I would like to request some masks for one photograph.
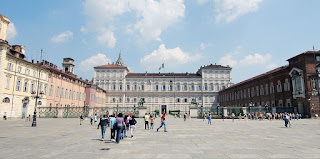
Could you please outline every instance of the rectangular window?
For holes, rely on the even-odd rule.
[[[13,69],[13,64],[9,62],[7,68],[8,70],[12,71]]]
[[[44,95],[48,94],[47,93],[47,86],[44,86]]]
[[[26,82],[25,81],[24,86],[23,92],[27,92],[28,90],[28,82]]]
[[[187,85],[185,84],[184,86],[184,90],[187,91]]]
[[[59,97],[60,93],[60,87],[58,85],[56,93],[56,97]]]
[[[28,75],[29,75],[30,71],[27,67],[25,70],[25,74]]]
[[[316,61],[320,62],[318,61],[320,61],[320,56],[316,56]]]
[[[141,90],[144,90],[144,85],[141,85]]]
[[[134,85],[134,90],[137,90],[137,85]]]
[[[159,86],[157,84],[156,86],[156,91],[160,90],[159,89]]]
[[[127,90],[130,90],[130,85],[127,85]]]
[[[7,76],[6,85],[6,89],[9,89],[10,85],[10,79],[12,78],[8,77]]]
[[[177,91],[180,91],[180,85],[177,85]]]
[[[66,89],[65,94],[65,98],[68,99],[68,89]]]
[[[122,90],[122,84],[119,85],[119,90]]]
[[[164,84],[162,90],[165,91],[166,90],[166,86]]]
[[[69,89],[69,99],[71,99],[72,93],[71,89],[70,91]]]
[[[37,72],[35,71],[33,71],[33,77],[36,77]]]
[[[18,80],[16,86],[16,90],[19,91],[21,90],[21,82],[22,81]]]
[[[53,84],[52,86],[51,84],[50,89],[49,95],[52,96],[53,96]]]
[[[18,66],[18,73],[21,73],[22,69],[22,66]]]
[[[33,82],[31,85],[31,93],[35,93],[35,84]]]

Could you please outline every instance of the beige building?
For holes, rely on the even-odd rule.
[[[0,116],[13,117],[25,117],[29,115],[33,115],[35,104],[35,99],[37,88],[39,88],[39,96],[41,93],[41,99],[38,100],[38,105],[46,105],[46,98],[48,83],[48,71],[40,67],[38,63],[29,62],[25,60],[25,47],[18,45],[10,45],[6,40],[7,27],[10,22],[9,19],[0,14],[0,79],[1,83],[0,88]]]

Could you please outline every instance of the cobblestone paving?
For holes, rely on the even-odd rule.
[[[21,159],[26,158],[64,158],[69,159],[78,158],[133,158],[184,158],[182,159],[195,158],[199,159],[208,158],[308,158],[320,158],[320,120],[316,119],[292,120],[292,128],[284,128],[284,121],[252,121],[212,120],[212,126],[199,119],[193,119],[184,122],[183,119],[175,118],[168,118],[167,125],[168,132],[163,132],[163,128],[156,133],[156,129],[160,124],[159,118],[156,119],[155,129],[151,130],[144,130],[144,124],[142,119],[138,119],[138,122],[134,138],[126,138],[118,144],[113,143],[109,141],[100,141],[101,135],[101,131],[89,124],[89,120],[85,120],[81,126],[78,119],[38,119],[38,127],[31,127],[31,122],[26,122],[23,120],[0,120],[0,158],[17,158]],[[107,133],[108,140],[110,136],[110,132],[108,128]],[[110,148],[110,150],[99,150],[103,148]]]

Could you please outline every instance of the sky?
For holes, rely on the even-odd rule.
[[[75,61],[75,74],[90,81],[93,77],[93,67],[108,64],[116,61],[121,50],[124,63],[135,72],[159,72],[158,68],[164,63],[165,68],[160,72],[196,72],[202,65],[214,64],[229,65],[232,69],[232,82],[237,83],[280,66],[286,65],[289,58],[306,51],[320,49],[320,13],[318,9],[320,0],[310,0],[306,1],[296,0],[166,0],[58,0],[51,1],[35,0],[30,1],[14,0],[1,0],[0,13],[9,18],[11,22],[8,31],[7,40],[12,45],[16,44],[26,46],[26,59],[31,61],[31,59],[40,60],[40,49],[44,50],[42,59],[55,63],[60,69],[63,57],[72,57]]]

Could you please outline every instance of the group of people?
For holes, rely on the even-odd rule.
[[[154,125],[155,117],[153,116],[149,113],[150,114],[145,113],[144,119],[145,123],[145,129],[149,128],[148,129],[148,130],[151,129],[155,128],[154,127]],[[164,126],[164,132],[167,132],[166,128],[165,117],[165,112],[163,112],[161,118],[161,124],[157,129],[157,133],[161,127]],[[149,120],[150,122],[150,128],[149,125]]]
[[[105,115],[101,118],[97,128],[98,130],[100,126],[101,128],[101,136],[102,134],[101,140],[103,141],[105,136],[106,128],[109,127],[111,132],[110,135],[111,135],[110,140],[113,141],[114,141],[119,144],[121,139],[123,139],[128,136],[127,135],[130,128],[131,134],[131,139],[134,135],[135,126],[137,122],[134,115],[124,115],[121,113],[117,114],[119,115],[111,115],[109,116]]]

